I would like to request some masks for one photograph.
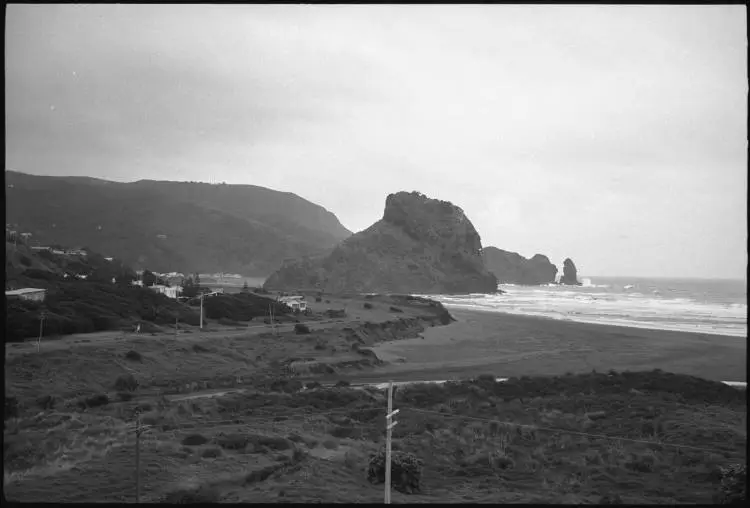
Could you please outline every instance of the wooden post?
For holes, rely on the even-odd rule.
[[[40,322],[40,328],[39,337],[37,343],[37,350],[39,353],[40,349],[40,344],[43,333],[43,324],[46,316],[44,311],[43,313],[42,311]]]
[[[203,293],[201,293],[200,298],[200,329],[202,332],[203,326]]]
[[[393,411],[393,384],[392,380],[389,384],[388,393],[388,412],[386,416],[386,442],[385,487],[385,504],[390,504],[391,500],[391,452],[392,430],[397,423],[390,420],[400,411],[398,409]]]
[[[141,427],[140,414],[137,415],[136,430],[136,470],[136,476],[135,480],[136,486],[136,503],[139,503],[140,497],[140,463],[139,459],[140,451],[140,443]]]

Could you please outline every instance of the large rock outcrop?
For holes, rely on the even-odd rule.
[[[563,263],[563,274],[560,280],[560,284],[567,285],[582,285],[577,279],[577,270],[575,265],[570,258],[566,258]]]
[[[490,246],[483,249],[482,255],[486,268],[497,277],[499,283],[527,285],[536,285],[554,283],[558,269],[546,256],[537,253],[530,260],[516,253],[503,250]]]
[[[330,255],[289,260],[285,261],[281,268],[267,279],[265,287],[269,289],[297,290],[313,288],[332,293],[349,292],[426,293],[494,293],[497,289],[497,279],[485,268],[481,255],[481,239],[471,222],[460,208],[448,202],[428,198],[417,192],[400,192],[387,197],[383,218],[367,229],[354,235],[337,245]]]

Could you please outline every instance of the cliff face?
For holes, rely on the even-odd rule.
[[[554,283],[558,269],[546,256],[539,254],[534,255],[531,259],[527,259],[517,253],[506,251],[491,246],[483,249],[482,255],[486,268],[497,277],[499,283],[529,285],[536,285]]]
[[[383,218],[367,229],[341,242],[330,255],[320,258],[307,258],[288,261],[266,281],[266,288],[287,290],[316,288],[328,292],[361,292],[422,293],[426,294],[447,293],[495,292],[497,288],[496,278],[484,266],[481,256],[481,239],[475,228],[460,208],[448,202],[431,199],[419,193],[398,192],[387,197]]]
[[[570,258],[565,258],[563,265],[563,274],[560,281],[560,284],[567,285],[582,285],[577,279],[577,270],[575,265]]]

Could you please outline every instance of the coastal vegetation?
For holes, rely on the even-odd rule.
[[[6,286],[47,289],[45,300],[40,302],[6,298],[6,342],[20,341],[39,335],[42,315],[44,320],[42,333],[45,338],[74,334],[116,330],[133,330],[136,324],[141,324],[141,332],[157,332],[161,326],[196,326],[200,325],[199,302],[196,298],[187,305],[147,288],[131,285],[136,276],[132,269],[117,259],[107,260],[99,254],[91,251],[85,256],[63,256],[44,251],[35,252],[24,246],[11,247],[6,243]],[[204,300],[204,318],[234,323],[268,315],[269,305],[280,316],[291,310],[270,298],[248,292],[213,296]],[[142,277],[144,282],[157,283],[162,282],[152,272],[145,270]],[[190,285],[197,293],[201,286]]]
[[[553,377],[522,377],[498,384],[491,375],[439,385],[414,385],[398,388],[393,405],[400,410],[394,432],[394,466],[393,502],[463,502],[625,504],[743,502],[746,455],[745,394],[723,384],[659,371],[593,373]],[[126,501],[133,499],[134,437],[128,427],[134,407],[144,407],[142,422],[149,424],[149,438],[141,441],[142,501],[208,499],[214,502],[381,502],[385,395],[375,388],[357,389],[345,385],[289,390],[282,384],[265,384],[243,392],[210,399],[107,402],[99,399],[72,406],[60,405],[43,416],[28,413],[6,420],[6,496],[27,502]],[[60,464],[54,483],[39,473],[45,464]],[[190,470],[201,472],[188,483],[182,480]]]

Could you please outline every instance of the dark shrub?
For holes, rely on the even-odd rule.
[[[109,399],[107,394],[99,394],[86,398],[84,402],[86,406],[92,408],[101,406],[109,404]]]
[[[246,447],[248,443],[248,439],[245,435],[237,434],[231,434],[229,435],[219,436],[213,440],[224,449],[231,450],[242,450]]]
[[[317,343],[314,347],[315,350],[322,350],[326,349],[326,345],[323,343]]]
[[[371,303],[367,302],[365,302],[363,306],[366,309],[372,309],[373,307],[373,305]]]
[[[221,498],[219,491],[216,487],[200,486],[201,487],[190,489],[181,489],[170,492],[163,497],[162,502],[169,504],[184,504],[207,503],[218,503]]]
[[[403,311],[403,310],[399,308],[394,306],[390,306],[390,311],[398,313],[402,313]]]
[[[265,447],[271,450],[280,451],[287,450],[293,448],[293,443],[287,439],[281,437],[275,436],[253,435],[248,436],[248,441],[253,444],[256,448]]]
[[[275,472],[281,468],[277,465],[273,465],[257,470],[253,471],[246,476],[245,481],[247,483],[253,483],[266,480]]]
[[[726,468],[721,468],[721,486],[715,500],[718,504],[744,505],[746,501],[746,490],[747,486],[746,469],[746,465],[738,464],[734,464]]]
[[[132,361],[138,361],[138,362],[142,361],[142,357],[141,354],[136,351],[132,350],[130,350],[125,354],[125,358]]]
[[[17,397],[13,396],[7,396],[6,394],[4,405],[4,420],[18,417],[18,402]]]
[[[221,456],[222,452],[220,448],[208,448],[203,451],[202,456],[202,457],[207,458],[216,458]]]
[[[294,325],[295,333],[298,334],[307,334],[311,333],[309,328],[306,324],[298,323]]]
[[[325,303],[330,304],[330,300],[325,300]]]
[[[138,382],[133,375],[128,373],[128,374],[119,375],[116,381],[114,387],[118,391],[135,391],[138,386]]]
[[[315,297],[315,302],[322,302],[322,298],[318,296],[319,297]]]
[[[133,393],[121,391],[117,393],[119,401],[128,401],[132,400],[133,396]]]
[[[56,398],[52,395],[45,395],[37,398],[37,403],[40,408],[44,410],[49,410],[54,409],[56,402]]]
[[[420,483],[423,465],[421,460],[414,455],[410,453],[394,451],[391,457],[392,486],[400,492],[409,494],[420,490]],[[385,483],[385,450],[381,450],[377,455],[371,457],[369,464],[367,475],[368,480],[372,483]]]
[[[197,446],[202,445],[208,442],[208,439],[203,436],[199,434],[192,434],[185,437],[181,442],[182,445],[189,446]]]
[[[288,393],[293,393],[298,391],[302,389],[302,384],[300,381],[293,379],[285,379],[275,379],[269,383],[268,388],[272,391]]]
[[[193,351],[197,353],[202,353],[209,352],[210,350],[198,344],[194,344],[192,347]]]
[[[350,383],[348,381],[344,380],[340,380],[334,385],[337,387],[349,387],[350,385]]]
[[[322,385],[318,382],[314,381],[310,382],[309,382],[305,385],[307,389],[314,389],[319,387]]]
[[[351,438],[356,434],[359,429],[355,429],[354,427],[338,426],[331,431],[331,436],[338,438]]]
[[[365,295],[365,299],[370,299],[374,298],[374,295],[370,294],[366,294],[368,295]]]

